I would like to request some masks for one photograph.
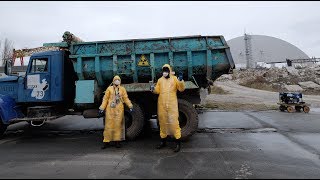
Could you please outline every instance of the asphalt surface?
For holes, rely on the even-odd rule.
[[[199,115],[199,131],[191,137],[189,141],[183,142],[181,151],[177,153],[172,152],[173,144],[169,142],[169,147],[160,150],[154,149],[158,142],[158,132],[154,131],[147,133],[136,140],[123,143],[123,147],[119,149],[111,147],[101,151],[102,131],[102,119],[84,119],[79,116],[67,116],[48,123],[37,129],[31,128],[24,122],[9,126],[4,138],[0,140],[0,178],[87,178],[91,179],[100,178],[233,178],[237,179],[270,178],[320,178],[320,111],[311,109],[310,113],[291,113],[273,111],[257,112],[205,112]],[[150,123],[154,128],[154,122]]]

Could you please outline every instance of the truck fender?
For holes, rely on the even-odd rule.
[[[15,118],[19,118],[23,116],[20,110],[16,105],[16,103],[14,99],[9,96],[0,94],[0,119],[2,120],[3,124],[7,125],[10,124],[10,120]]]

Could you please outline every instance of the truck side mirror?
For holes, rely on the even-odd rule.
[[[23,80],[24,88],[27,89],[27,76],[25,76]]]
[[[10,76],[12,74],[12,70],[11,63],[8,63],[7,59],[5,62],[4,73],[8,76]]]

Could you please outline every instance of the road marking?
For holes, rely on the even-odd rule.
[[[7,143],[8,142],[13,142],[19,139],[21,137],[17,137],[17,138],[8,139],[2,140],[0,141],[0,145],[3,144]]]

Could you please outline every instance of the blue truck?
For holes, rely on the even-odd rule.
[[[209,88],[213,81],[223,74],[230,74],[235,67],[229,48],[223,36],[195,36],[142,39],[121,40],[86,42],[64,38],[66,34],[70,36],[72,33],[66,32],[63,37],[64,41],[53,43],[44,43],[43,47],[57,47],[59,50],[36,53],[32,54],[24,77],[20,76],[10,75],[10,68],[7,63],[6,67],[8,76],[0,79],[0,136],[4,134],[8,125],[27,120],[33,126],[40,126],[46,122],[67,115],[81,115],[87,118],[98,118],[98,108],[101,103],[104,92],[111,83],[114,75],[119,75],[122,80],[122,84],[126,89],[133,103],[135,111],[131,113],[125,108],[126,139],[135,139],[143,130],[149,120],[157,115],[157,96],[150,92],[150,85],[156,82],[161,76],[161,69],[164,64],[170,64],[176,73],[183,72],[187,90],[178,94],[179,120],[182,131],[182,138],[186,139],[196,132],[198,125],[198,113],[195,106],[200,103],[200,88]]]

